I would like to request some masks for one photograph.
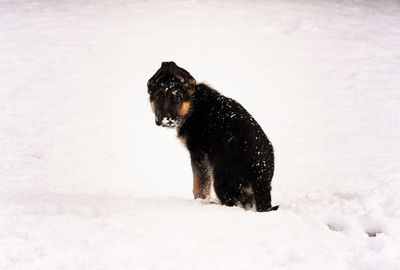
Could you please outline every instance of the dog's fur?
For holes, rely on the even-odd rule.
[[[277,210],[277,206],[271,208],[271,181],[274,171],[274,154],[272,145],[259,125],[243,107],[233,99],[227,98],[205,84],[197,84],[194,78],[185,70],[179,67],[173,62],[164,62],[161,67],[148,82],[148,91],[152,108],[155,114],[156,124],[164,126],[177,128],[178,136],[185,144],[190,153],[193,175],[193,190],[194,198],[209,198],[212,179],[215,192],[222,204],[229,206],[240,205],[247,209],[255,205],[257,211],[264,211]]]

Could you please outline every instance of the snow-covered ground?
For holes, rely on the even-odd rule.
[[[400,269],[400,1],[395,1],[182,1],[13,1],[0,1],[0,269]],[[273,182],[273,203],[281,206],[277,212],[259,213],[192,200],[192,180],[189,156],[172,131],[157,127],[148,102],[146,83],[163,61],[170,60],[185,68],[199,81],[205,81],[226,95],[235,98],[252,113],[272,141],[276,151],[276,172]]]

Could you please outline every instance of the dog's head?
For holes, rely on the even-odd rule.
[[[191,105],[191,97],[195,91],[196,83],[195,79],[185,70],[179,67],[173,62],[163,62],[160,69],[150,78],[147,85],[151,106],[155,114],[155,121],[158,126],[169,127],[173,128],[179,126],[183,119],[189,113]]]

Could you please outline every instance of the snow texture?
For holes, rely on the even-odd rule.
[[[400,1],[314,1],[310,0],[292,1],[164,1],[45,1],[5,1],[0,2],[0,217],[0,269],[400,269],[400,263],[400,26]],[[174,130],[157,127],[149,104],[146,83],[163,61],[172,61],[186,69],[199,81],[205,81],[225,95],[238,100],[260,124],[272,142],[276,153],[276,173],[273,179],[273,205],[280,204],[279,211],[264,214],[191,199],[192,180],[189,155],[176,138]]]

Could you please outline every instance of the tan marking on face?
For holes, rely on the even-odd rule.
[[[189,95],[193,95],[195,91],[196,84],[196,80],[195,79],[191,79],[189,82],[190,88],[188,89],[187,90],[189,94]]]
[[[195,90],[195,88],[192,88],[188,90],[189,95],[192,96],[194,94]]]
[[[155,102],[153,101],[151,101],[151,107],[154,113],[155,113]]]
[[[190,106],[190,102],[188,101],[184,102],[183,102],[180,108],[178,113],[179,113],[180,116],[184,116],[189,112]]]

